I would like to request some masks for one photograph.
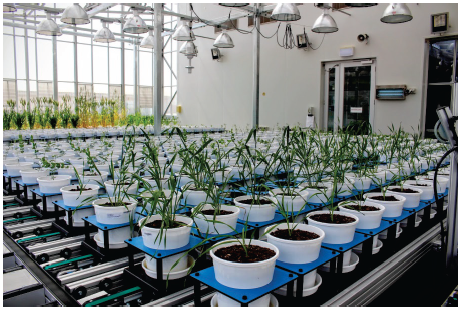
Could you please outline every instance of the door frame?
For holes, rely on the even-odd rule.
[[[329,77],[330,73],[329,70],[334,67],[336,68],[335,87],[335,93],[334,118],[340,115],[338,123],[336,119],[334,121],[334,132],[337,132],[339,126],[342,127],[343,121],[343,96],[344,86],[343,79],[345,68],[349,67],[364,66],[371,66],[371,75],[369,117],[369,122],[373,129],[374,127],[375,97],[376,79],[376,58],[364,58],[362,59],[328,61],[322,63],[322,68],[324,71],[324,77],[322,82],[324,86],[323,89],[323,105],[321,109],[322,129],[327,130],[328,117],[329,89]],[[361,63],[364,61],[372,61],[372,63]]]

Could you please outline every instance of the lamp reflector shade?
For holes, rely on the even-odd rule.
[[[229,7],[244,7],[249,5],[249,3],[219,3],[220,6]]]
[[[279,21],[296,21],[300,19],[301,18],[300,13],[296,5],[292,3],[278,3],[272,13],[271,18],[272,19]]]
[[[42,21],[41,21],[37,27],[36,32],[37,34],[49,36],[59,36],[63,35],[58,25],[51,18],[49,13],[46,13],[47,17],[48,18]]]
[[[187,56],[196,56],[198,52],[198,51],[193,41],[186,41],[188,42],[184,42],[179,51],[181,53]]]
[[[188,25],[184,23],[178,27],[172,36],[172,40],[173,39],[177,41],[191,41],[195,40],[195,37],[193,33]]]
[[[413,19],[413,17],[410,10],[407,6],[406,4],[398,3],[391,3],[385,10],[383,15],[381,19],[381,22],[394,24],[407,22]]]
[[[233,48],[234,46],[234,44],[231,38],[227,33],[223,31],[216,39],[213,44],[214,47],[221,48]]]
[[[328,14],[327,10],[324,10],[323,14],[319,17],[317,19],[313,25],[312,30],[313,32],[318,33],[330,33],[337,32],[338,28],[336,23],[334,19]]]
[[[378,3],[345,3],[346,6],[359,8],[366,7],[370,7],[378,5]]]
[[[123,32],[134,34],[140,34],[148,32],[148,28],[144,20],[139,16],[139,12],[137,10],[133,10],[133,15],[128,18],[123,27]]]
[[[102,28],[97,31],[93,38],[93,41],[101,43],[108,43],[115,42],[115,38],[113,34],[110,29],[106,26],[105,22],[102,23]]]
[[[77,25],[82,24],[86,24],[90,23],[90,20],[87,14],[79,4],[75,3],[65,9],[61,17],[61,22],[68,24]]]
[[[153,49],[154,47],[154,38],[152,30],[149,30],[149,35],[144,38],[143,39],[140,44],[141,49],[142,48],[146,48]]]
[[[16,12],[17,10],[15,6],[15,4],[11,3],[4,3],[3,6],[3,12]]]

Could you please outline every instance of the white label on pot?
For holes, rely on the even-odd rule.
[[[361,107],[350,107],[350,113],[361,113],[363,112],[363,108]]]
[[[107,217],[110,218],[117,218],[121,217],[122,214],[121,213],[118,213],[114,214],[108,214]]]

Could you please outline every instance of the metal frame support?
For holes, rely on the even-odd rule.
[[[77,45],[77,36],[74,36],[74,47],[73,45],[74,51],[74,95],[76,99],[78,96],[78,64]],[[78,30],[74,30],[75,32]]]
[[[53,58],[53,96],[54,100],[58,100],[58,84],[57,59],[57,41],[56,36],[53,36],[52,38]]]
[[[261,3],[255,3],[254,8],[254,23],[256,30],[253,34],[253,128],[257,128],[259,125],[259,102],[260,96],[259,92],[260,80],[260,32],[259,34],[260,28],[260,17]]]
[[[153,103],[154,119],[154,135],[158,137],[161,133],[162,106],[163,96],[163,38],[161,35],[163,28],[164,15],[162,3],[154,3],[154,99]]]
[[[134,57],[133,56],[134,64],[134,97],[135,113],[140,112],[139,91],[138,73],[139,69],[138,67],[139,65],[139,46],[136,44],[133,45],[133,49]]]
[[[29,57],[28,38],[28,34],[27,29],[24,29],[24,39],[25,59],[25,70],[26,70],[25,74],[26,82],[26,101],[29,102],[30,102],[30,86],[29,81],[30,83],[29,70]],[[30,112],[30,105],[28,111]]]

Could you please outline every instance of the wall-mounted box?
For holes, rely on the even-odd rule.
[[[407,86],[405,85],[387,85],[383,86],[376,86],[376,99],[383,100],[405,100],[406,96]]]
[[[339,55],[342,57],[350,57],[354,55],[354,47],[346,47],[344,48],[340,48]]]

